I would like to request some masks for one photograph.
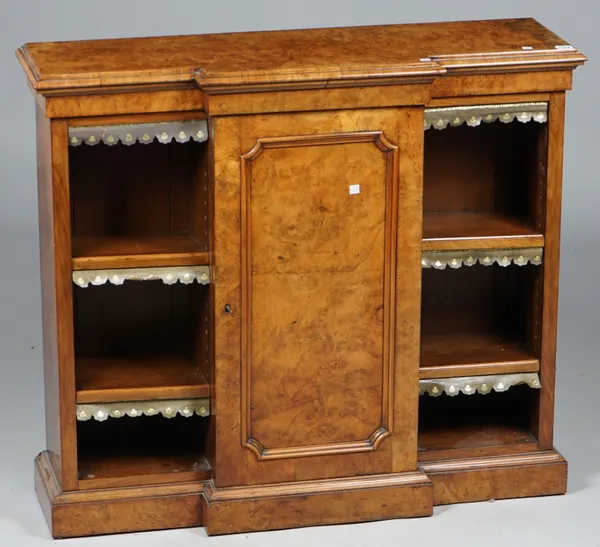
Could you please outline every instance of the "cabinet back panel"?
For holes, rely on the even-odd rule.
[[[498,212],[521,218],[529,217],[531,209],[532,190],[536,183],[535,171],[538,167],[537,156],[544,151],[538,149],[538,141],[543,138],[544,125],[536,123],[523,123],[516,121],[509,124],[498,122],[472,127],[463,125],[442,130],[429,129],[425,133],[424,174],[424,212]]]
[[[533,322],[533,290],[535,278],[541,274],[541,268],[534,266],[511,266],[507,267],[474,265],[476,266],[442,270],[423,269],[422,330],[424,335],[430,334],[475,333],[496,332],[508,334],[523,339],[534,335],[528,329],[528,325]]]
[[[179,415],[172,418],[165,418],[161,416],[154,416],[111,418],[104,422],[93,420],[78,423],[78,432],[80,451],[80,455],[92,454],[96,456],[103,454],[109,455],[130,454],[133,460],[136,454],[145,455],[151,453],[158,456],[173,453],[201,452],[203,450],[207,420],[195,415],[187,418]]]
[[[197,304],[208,298],[208,290],[205,286],[176,284],[169,286],[158,281],[148,282],[128,282],[121,286],[105,285],[94,287],[74,289],[75,326],[75,351],[77,357],[130,357],[160,355],[178,355],[192,357],[199,332],[197,316],[201,308]]]
[[[419,450],[448,450],[535,442],[530,425],[531,416],[537,405],[539,391],[525,386],[516,386],[504,392],[493,392],[483,395],[479,394],[450,396],[444,395],[436,397],[421,395],[419,403]]]
[[[70,165],[72,222],[72,235],[102,237],[174,235],[192,234],[207,245],[207,239],[203,229],[201,233],[195,233],[193,215],[206,216],[206,210],[199,210],[198,204],[203,205],[206,200],[207,188],[200,169],[206,148],[203,143],[190,142],[164,144],[157,142],[127,146],[120,143],[109,147],[101,143],[94,146],[83,145],[69,150]]]

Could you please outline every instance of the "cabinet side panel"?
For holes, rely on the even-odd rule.
[[[51,454],[52,463],[63,490],[77,489],[77,467],[75,413],[75,391],[73,346],[70,225],[70,214],[68,180],[68,152],[67,127],[65,122],[48,120],[41,109],[37,107],[38,206],[39,215],[43,342],[46,429],[47,447]]]
[[[560,242],[563,155],[565,92],[551,93],[549,108],[548,160],[546,194],[545,239],[543,285],[542,327],[540,378],[543,387],[540,394],[538,440],[540,449],[551,449],[553,442],[554,407],[557,325]]]
[[[393,472],[415,470],[417,465],[418,393],[418,384],[420,345],[421,285],[422,210],[424,137],[422,108],[403,109],[404,114],[398,121],[399,147],[401,151],[399,170],[398,215],[396,273],[396,331],[394,397],[395,429],[393,439]]]
[[[46,436],[46,445],[57,479],[61,482],[61,447],[59,409],[59,389],[57,340],[56,301],[54,263],[53,228],[51,140],[51,122],[45,116],[40,106],[36,105],[37,158],[38,192],[39,241],[40,249],[42,326],[45,404]]]

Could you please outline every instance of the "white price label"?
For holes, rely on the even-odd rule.
[[[354,185],[349,185],[349,194],[351,195],[360,194],[360,185],[358,184],[352,184]]]

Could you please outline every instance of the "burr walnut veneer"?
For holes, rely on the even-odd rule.
[[[437,504],[565,493],[568,464],[553,447],[553,421],[564,110],[573,70],[586,60],[581,53],[532,19],[504,20],[27,44],[16,52],[36,101],[47,445],[35,461],[35,488],[54,538],[204,525],[208,535],[430,515]]]

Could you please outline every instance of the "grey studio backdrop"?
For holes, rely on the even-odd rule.
[[[600,201],[598,132],[599,128],[600,6],[596,0],[507,0],[491,2],[480,0],[429,1],[343,0],[303,0],[289,3],[283,0],[256,0],[243,2],[194,0],[72,0],[0,0],[0,289],[0,547],[51,545],[50,536],[33,492],[33,458],[44,446],[43,392],[35,150],[34,102],[13,51],[24,42],[335,26],[514,17],[534,17],[589,56],[591,61],[575,71],[574,88],[567,97],[558,365],[555,444],[570,463],[569,494],[559,497],[503,501],[435,508],[435,517],[212,538],[199,529],[70,540],[64,540],[64,545],[114,546],[283,545],[493,545],[597,546],[600,517],[600,396],[599,350],[600,298],[597,282],[600,260]]]

